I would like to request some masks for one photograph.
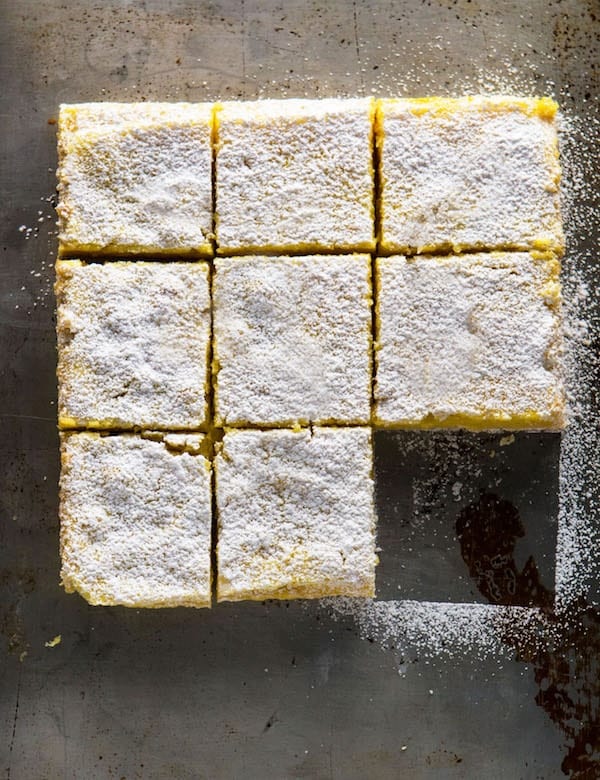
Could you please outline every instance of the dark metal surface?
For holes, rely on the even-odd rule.
[[[586,634],[577,629],[564,653],[501,661],[462,654],[427,661],[415,655],[407,668],[398,652],[360,638],[351,618],[335,622],[316,605],[278,603],[225,605],[211,611],[94,608],[58,588],[58,442],[55,423],[55,346],[52,293],[55,240],[51,198],[55,185],[55,123],[58,103],[91,100],[199,100],[223,97],[436,94],[500,90],[529,94],[554,92],[569,115],[591,118],[578,143],[593,149],[597,87],[597,4],[580,0],[493,3],[489,0],[318,2],[135,0],[118,2],[3,0],[0,23],[2,244],[0,323],[2,448],[0,455],[0,772],[12,780],[43,778],[333,778],[340,780],[371,778],[552,778],[564,776],[560,764],[575,777],[597,777],[596,748],[598,618],[588,609]],[[560,437],[518,434],[514,443],[501,445],[499,436],[416,437],[379,435],[376,446],[381,555],[379,597],[549,605],[553,590]],[[516,587],[495,591],[478,579],[472,555],[477,544],[464,536],[483,513],[501,523],[505,506],[517,513],[514,552],[488,536],[475,542],[510,552]],[[595,241],[584,229],[575,236],[565,264],[567,276]],[[572,696],[562,709],[550,695],[562,687]],[[580,596],[590,599],[597,585],[592,571]],[[521,576],[530,555],[537,565],[534,578]],[[584,463],[579,474],[582,492],[591,473]],[[53,648],[44,644],[59,633],[63,641]],[[597,273],[590,264],[588,279],[597,286]]]

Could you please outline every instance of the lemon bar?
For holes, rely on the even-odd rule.
[[[417,428],[460,427],[471,429],[561,429],[564,425],[564,394],[560,368],[561,348],[559,261],[546,254],[494,252],[445,257],[430,256],[378,258],[377,263],[377,347],[376,351],[375,422],[380,426]]]
[[[226,426],[317,424],[368,424],[370,419],[371,375],[371,302],[370,257],[366,255],[328,256],[294,257],[247,257],[217,258],[213,283],[215,402],[217,424]]]
[[[226,102],[217,107],[215,122],[217,141],[216,170],[216,226],[218,250],[223,254],[259,252],[306,253],[325,251],[371,251],[374,247],[374,207],[372,149],[372,123],[374,104],[373,99],[338,99],[316,100],[290,99],[247,102]]]
[[[63,260],[56,263],[59,406],[59,427],[193,429],[202,428],[206,423],[208,386],[208,354],[210,334],[210,301],[207,263],[115,262],[85,264],[77,260]]]
[[[218,522],[217,560],[218,572],[217,597],[219,601],[306,598],[314,598],[337,595],[370,597],[374,596],[376,556],[375,551],[371,431],[367,428],[316,428],[312,430],[227,431],[215,463]]]
[[[213,107],[209,104],[165,103],[91,103],[60,106],[58,148],[59,152],[58,185],[59,244],[62,255],[89,253],[119,255],[132,253],[148,255],[212,254],[212,157],[211,140]]]
[[[62,584],[67,592],[78,592],[93,605],[123,605],[128,607],[211,606],[211,522],[210,463],[201,455],[179,450],[159,441],[147,440],[136,435],[102,436],[96,433],[61,434],[61,462],[60,497]],[[195,435],[200,449],[202,436]]]
[[[379,204],[381,253],[413,253],[442,252],[447,254],[476,249],[547,250],[562,253],[564,243],[559,203],[560,170],[555,119],[557,105],[549,98],[535,99],[493,96],[452,99],[395,99],[378,101],[376,120],[376,141],[379,152],[380,197]]]

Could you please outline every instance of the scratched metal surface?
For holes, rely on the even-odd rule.
[[[4,0],[0,5],[2,247],[0,317],[2,447],[0,460],[0,771],[11,780],[46,778],[357,778],[561,778],[561,761],[576,777],[597,777],[592,760],[567,759],[568,727],[548,707],[538,706],[542,682],[525,662],[480,662],[466,656],[426,663],[416,656],[400,676],[398,653],[360,638],[351,619],[333,623],[317,606],[279,603],[227,605],[211,611],[134,611],[94,608],[58,588],[57,453],[55,422],[55,353],[51,265],[55,248],[50,197],[55,187],[55,114],[61,101],[166,99],[199,100],[219,97],[442,94],[507,85],[532,94],[569,86],[562,100],[567,110],[584,113],[597,86],[595,2],[532,0],[528,3],[469,0],[321,2],[130,0],[99,2]],[[541,592],[552,592],[558,492],[559,436],[519,436],[511,447],[499,448],[497,436],[438,438],[433,469],[431,443],[394,436],[378,436],[376,476],[382,562],[378,576],[379,597],[486,602],[490,594],[473,580],[456,540],[456,517],[483,492],[493,490],[519,512],[524,532],[515,555],[521,563],[532,554],[539,568]],[[582,646],[579,659],[589,674],[596,657]],[[539,604],[540,593],[521,591],[515,600]],[[50,649],[44,643],[60,632],[62,644]],[[576,717],[592,719],[590,699]],[[575,774],[584,765],[592,774]]]

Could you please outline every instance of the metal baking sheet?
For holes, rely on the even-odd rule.
[[[593,375],[593,328],[576,422],[568,436],[519,434],[508,444],[493,434],[380,434],[375,441],[380,554],[379,599],[533,606],[560,629],[556,646],[528,651],[506,636],[502,653],[420,651],[403,641],[383,643],[351,614],[336,615],[324,604],[275,602],[222,605],[212,611],[94,608],[59,588],[54,303],[52,293],[54,257],[55,122],[59,103],[92,100],[192,100],[292,96],[456,94],[497,91],[555,95],[571,121],[568,143],[577,147],[569,250],[565,259],[565,288],[569,296],[582,294],[582,313],[589,321],[598,314],[597,227],[592,215],[598,180],[598,6],[586,0],[507,2],[464,0],[331,2],[254,0],[105,0],[2,0],[0,7],[2,251],[0,309],[2,447],[0,453],[0,769],[9,780],[68,778],[325,778],[345,780],[413,778],[583,778],[600,776],[597,662],[600,633],[597,574],[589,529],[597,518],[597,375]],[[562,549],[555,565],[556,539],[587,511],[579,546]],[[556,586],[573,596],[568,626],[556,612]],[[481,576],[481,562],[502,557],[500,580]]]

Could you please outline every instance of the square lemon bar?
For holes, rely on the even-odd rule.
[[[216,166],[216,227],[218,251],[222,254],[258,252],[305,253],[324,251],[371,251],[374,247],[374,176],[372,160],[372,122],[375,102],[371,99],[338,99],[316,100],[291,99],[223,103],[216,109],[215,120],[217,143]]]
[[[368,424],[370,419],[371,377],[371,263],[368,255],[294,257],[249,257],[217,258],[213,284],[215,403],[217,425],[231,426],[316,424]]]
[[[376,141],[378,149],[380,182],[379,213],[380,251],[385,254],[440,252],[447,254],[476,249],[547,250],[562,253],[564,242],[559,204],[560,171],[555,118],[557,107],[553,100],[489,96],[453,99],[432,98],[379,100],[376,115]]]
[[[59,247],[63,255],[79,255],[83,253],[123,255],[132,253],[150,255],[212,254],[212,155],[211,140],[213,107],[209,104],[165,103],[90,103],[60,106],[58,139]]]
[[[103,436],[93,433],[61,434],[62,470],[60,484],[62,582],[66,592],[78,592],[93,605],[123,605],[128,607],[211,606],[211,522],[210,464],[202,454],[202,436],[186,436],[180,447],[175,433],[166,442],[147,440],[136,435]]]
[[[337,595],[373,597],[376,565],[371,432],[366,428],[316,428],[312,430],[227,431],[215,463],[218,528],[217,556],[219,601],[306,598],[315,598]]]
[[[210,303],[207,263],[114,262],[85,264],[76,260],[57,261],[56,271],[59,401],[59,427],[193,429],[202,428],[206,423],[208,387],[208,355],[210,335]]]
[[[375,424],[386,427],[428,428],[459,427],[470,429],[561,429],[564,425],[564,394],[560,368],[561,348],[559,262],[554,257],[542,254],[493,252],[449,257],[431,256],[378,258],[377,265],[377,332],[375,402]]]

